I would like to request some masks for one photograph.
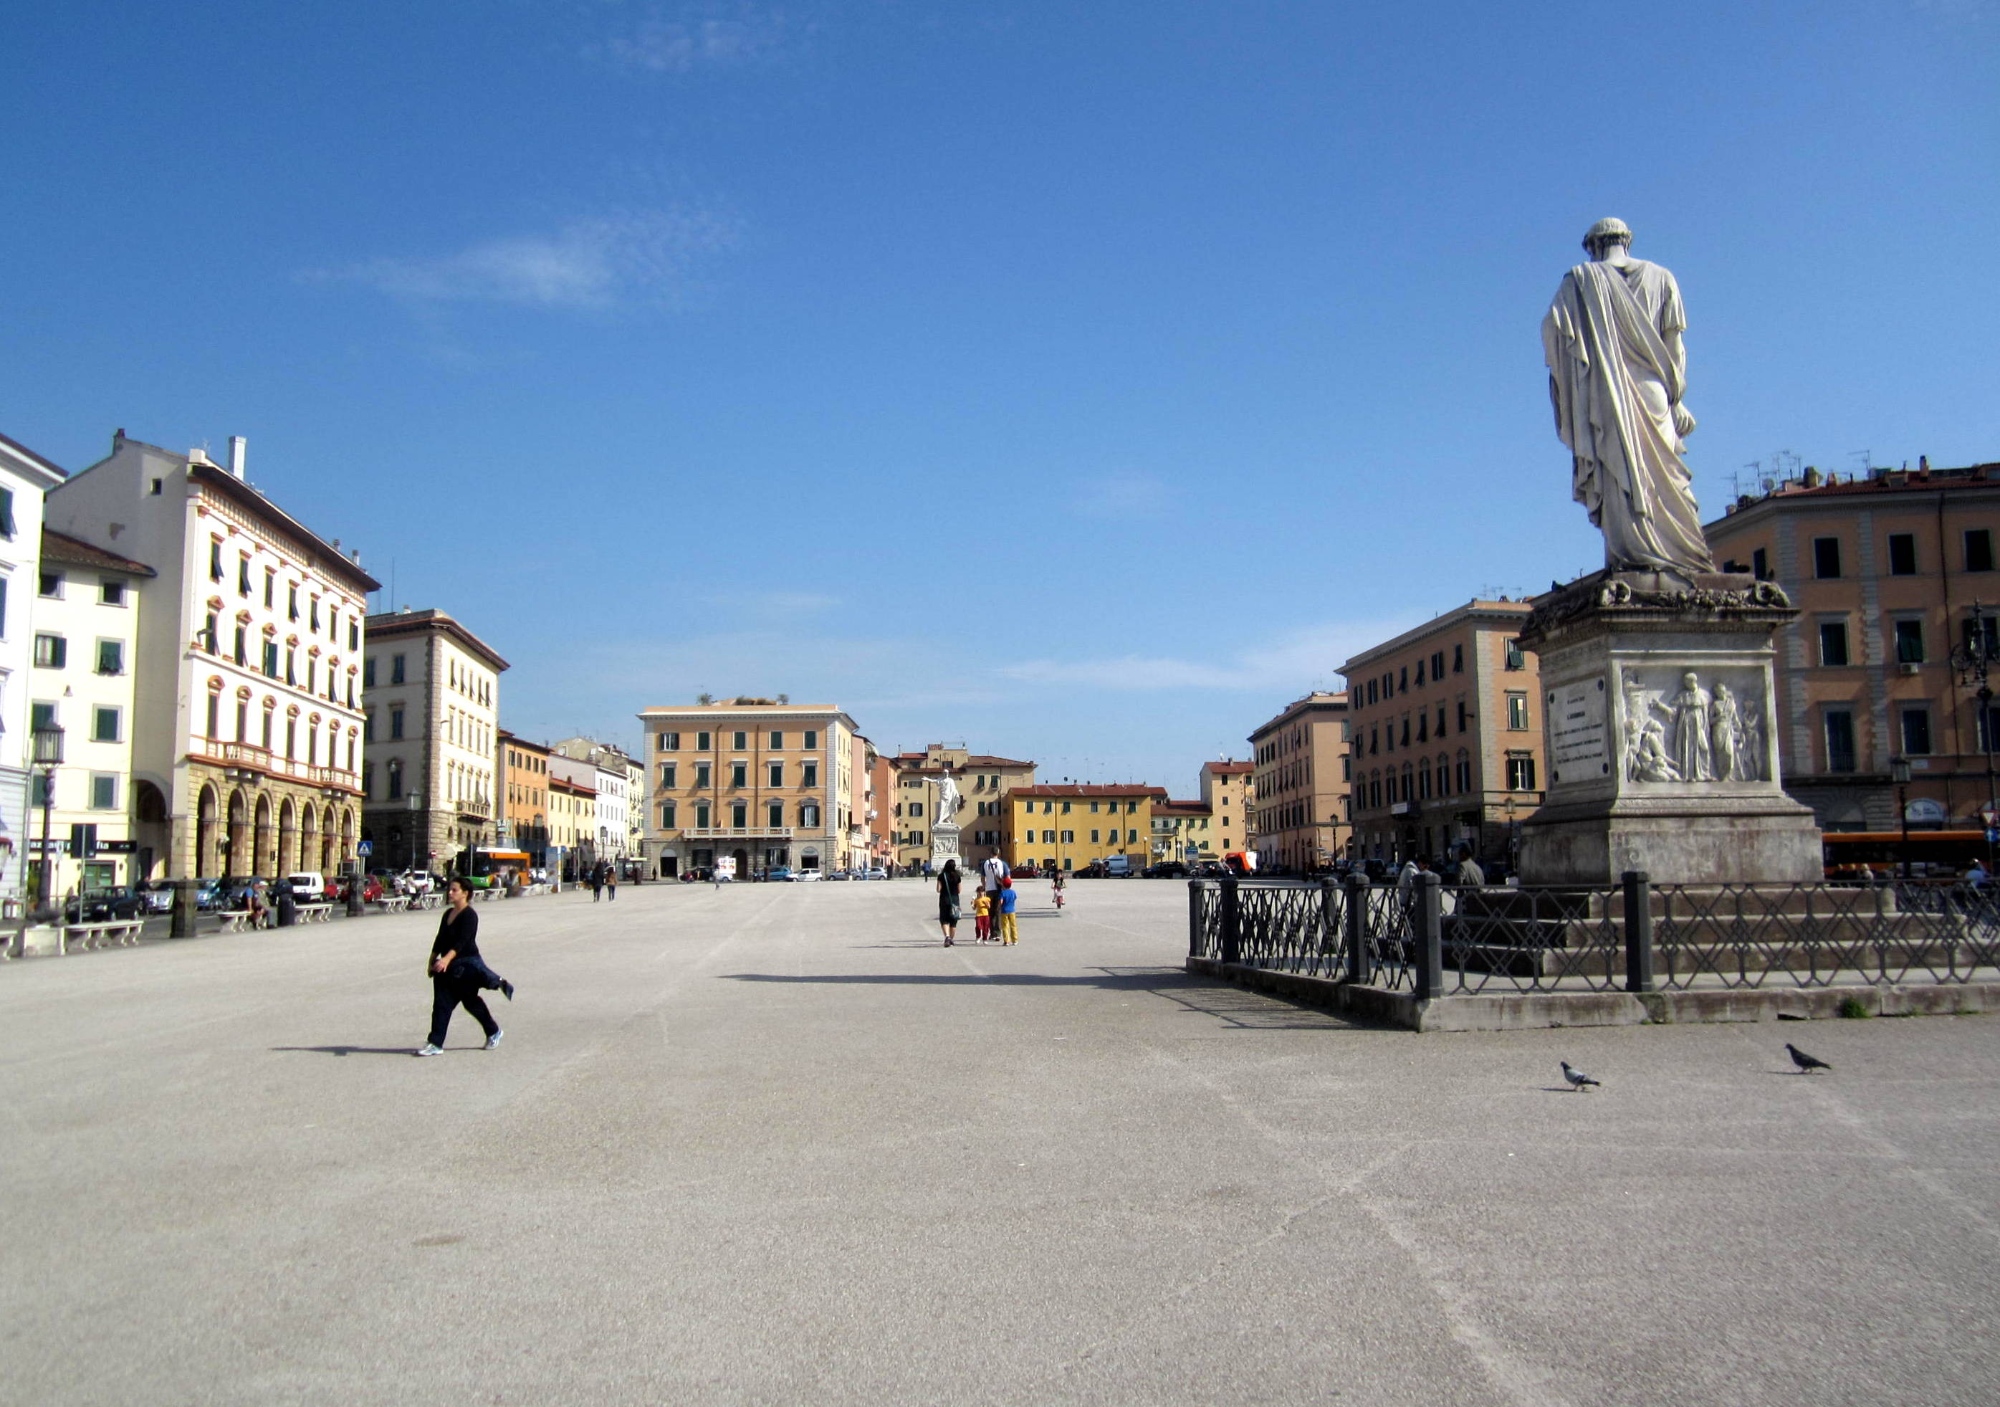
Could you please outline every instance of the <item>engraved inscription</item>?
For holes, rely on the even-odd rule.
[[[1607,775],[1610,769],[1608,745],[1605,680],[1598,678],[1567,683],[1549,694],[1549,707],[1552,781],[1579,783]]]

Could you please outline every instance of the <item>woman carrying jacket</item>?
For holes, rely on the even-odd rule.
[[[462,878],[453,877],[447,889],[448,904],[433,944],[428,968],[433,984],[433,1012],[427,1044],[414,1053],[419,1057],[441,1055],[453,1010],[462,1004],[486,1033],[485,1049],[495,1049],[503,1034],[479,993],[488,977],[493,986],[505,988],[505,984],[491,974],[479,953],[477,940],[478,914],[471,909],[469,889]]]

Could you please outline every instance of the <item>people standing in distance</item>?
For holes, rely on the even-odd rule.
[[[605,871],[606,875],[606,886],[608,893],[608,901],[615,901],[617,891],[618,875],[618,868],[616,864],[607,862]]]
[[[1004,945],[1014,945],[1018,938],[1016,923],[1017,893],[1012,886],[1010,878],[1003,878],[999,892],[1000,906],[1000,928],[999,941]]]
[[[955,933],[960,914],[960,899],[961,877],[954,860],[948,859],[936,880],[939,922],[943,934],[944,946],[954,946]]]
[[[1059,869],[1052,873],[1052,896],[1057,913],[1060,917],[1065,903],[1066,880],[1064,875]]]
[[[503,1035],[480,994],[481,970],[491,975],[483,963],[477,943],[478,915],[470,908],[470,891],[464,878],[454,876],[447,889],[448,906],[431,949],[429,972],[433,985],[433,1010],[428,1042],[414,1054],[431,1057],[442,1053],[453,1009],[461,1004],[478,1021],[486,1036],[485,1049],[492,1050]]]

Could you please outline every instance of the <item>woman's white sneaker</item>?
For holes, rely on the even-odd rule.
[[[495,1049],[500,1042],[505,1031],[495,1030],[487,1039],[485,1043],[484,1049],[489,1050]]]
[[[442,1048],[434,1044],[428,1043],[413,1053],[417,1057],[435,1056],[443,1054]]]

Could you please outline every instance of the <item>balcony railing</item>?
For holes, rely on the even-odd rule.
[[[345,790],[359,792],[359,778],[355,773],[334,767],[315,765],[280,757],[261,747],[245,743],[209,740],[190,750],[192,755],[222,766],[247,767],[274,776],[322,787],[335,787]]]
[[[686,839],[706,840],[765,838],[792,839],[796,831],[791,826],[760,826],[730,827],[683,827],[681,833]]]

